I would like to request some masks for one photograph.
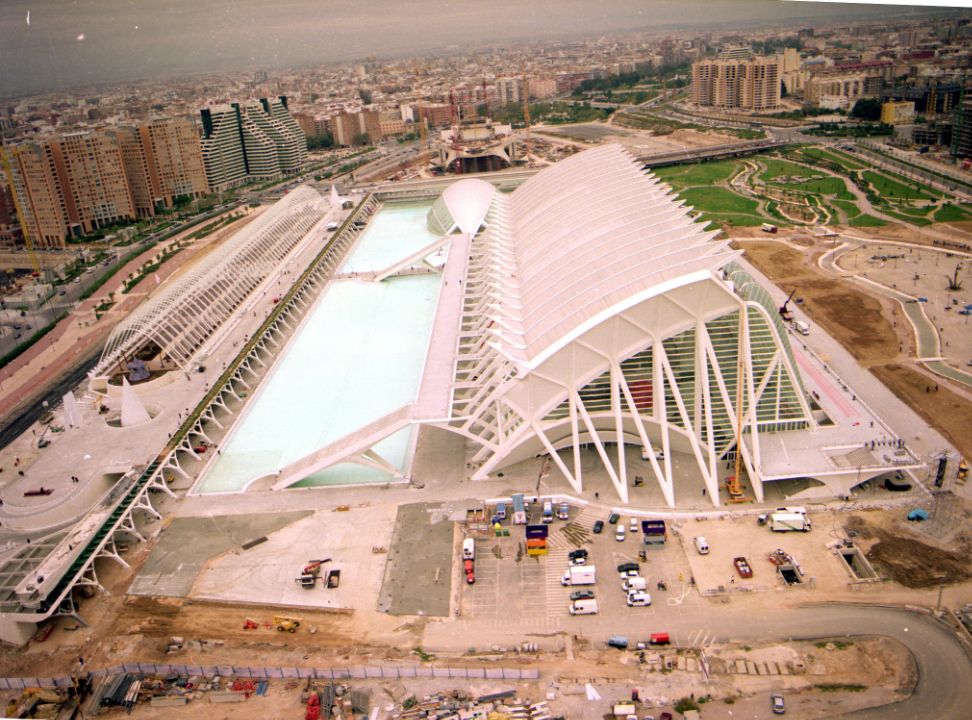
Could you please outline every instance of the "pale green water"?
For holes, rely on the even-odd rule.
[[[425,359],[441,277],[437,274],[392,278],[377,284],[350,279],[333,281],[297,336],[293,338],[221,448],[221,455],[209,468],[196,491],[202,493],[243,491],[247,484],[317,450],[415,399]],[[379,270],[435,240],[424,227],[429,204],[385,207],[372,220],[341,272]],[[307,486],[389,481],[389,474],[352,464],[343,464],[312,475],[298,485]],[[404,469],[412,428],[406,428],[376,445],[375,450],[399,469]]]

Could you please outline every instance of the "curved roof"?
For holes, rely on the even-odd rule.
[[[497,246],[498,256],[516,258],[505,278],[505,284],[515,286],[497,293],[505,330],[498,333],[503,342],[502,352],[528,364],[550,353],[592,322],[655,287],[699,271],[715,269],[733,257],[725,242],[711,243],[718,231],[708,231],[689,214],[689,209],[670,194],[670,188],[643,170],[641,165],[618,145],[609,145],[582,152],[541,172],[516,189],[509,198],[499,195],[494,202],[497,217],[484,234],[484,239]]]
[[[441,235],[450,234],[457,226],[462,233],[475,234],[480,228],[497,191],[493,185],[481,179],[475,178],[466,178],[453,183],[440,195],[430,213],[430,222],[434,221],[433,230]]]
[[[190,365],[192,358],[253,289],[257,287],[278,264],[327,212],[329,204],[310,186],[302,186],[295,189],[187,271],[133,311],[112,331],[99,362],[91,372],[94,376],[105,373],[116,363],[136,352],[150,342],[154,342],[168,358],[184,369]]]

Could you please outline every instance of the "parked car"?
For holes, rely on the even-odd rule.
[[[626,535],[625,526],[623,525],[618,525],[617,528],[615,537],[616,541],[621,542],[625,540]]]
[[[594,524],[592,530],[594,534],[601,534],[603,530],[604,526],[604,521],[598,519]]]
[[[785,708],[784,697],[780,693],[774,693],[771,697],[772,710],[774,714],[785,714]]]
[[[626,562],[618,565],[617,568],[618,572],[623,574],[627,572],[633,571],[635,574],[639,574],[640,568],[639,563],[635,562]]]
[[[617,513],[613,513],[609,516],[608,521],[608,523],[613,525],[617,523],[621,516]]]
[[[569,552],[567,557],[571,560],[578,558],[587,558],[589,554],[588,550],[584,548],[579,548]]]
[[[590,589],[581,589],[573,591],[570,595],[570,600],[572,601],[590,599],[594,599],[595,595],[594,591]]]

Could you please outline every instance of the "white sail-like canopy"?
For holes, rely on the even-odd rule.
[[[72,391],[70,391],[63,396],[62,400],[64,412],[64,422],[67,427],[80,427],[82,423],[80,411],[77,401]]]
[[[123,427],[128,427],[143,424],[149,421],[151,418],[137,394],[128,382],[126,378],[122,377],[121,413],[120,422]]]

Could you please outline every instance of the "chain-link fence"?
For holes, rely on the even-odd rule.
[[[347,680],[423,678],[505,680],[535,680],[539,678],[539,669],[533,668],[419,666],[367,666],[322,668],[276,667],[212,666],[175,664],[128,663],[117,666],[89,671],[82,674],[95,678],[126,673],[150,676],[187,676],[266,679],[300,679]],[[0,678],[0,689],[17,690],[32,687],[52,688],[73,686],[74,680],[71,676],[46,677]]]

